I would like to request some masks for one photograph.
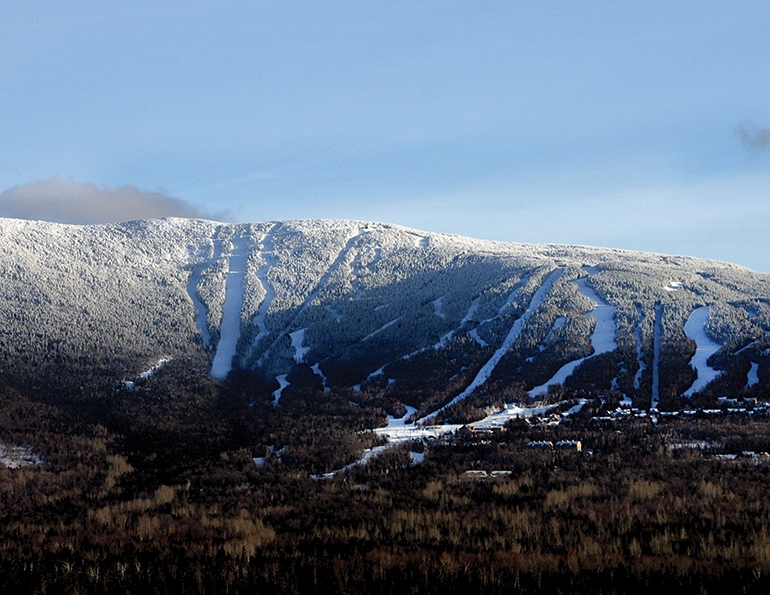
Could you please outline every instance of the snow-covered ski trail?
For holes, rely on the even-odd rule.
[[[241,329],[241,316],[244,294],[244,281],[248,256],[248,236],[242,231],[232,239],[232,250],[229,256],[229,268],[227,273],[226,282],[225,298],[222,307],[222,320],[220,330],[220,338],[212,365],[211,375],[215,378],[225,378],[231,370]]]
[[[187,286],[187,292],[191,299],[194,305],[196,313],[195,318],[195,323],[201,335],[203,341],[206,346],[210,345],[211,341],[211,336],[208,326],[208,313],[205,305],[198,294],[198,288],[200,284],[203,270],[219,257],[216,248],[217,245],[216,238],[221,229],[221,226],[217,226],[210,239],[212,248],[211,253],[207,259],[200,265],[194,268]]]
[[[279,384],[279,388],[272,392],[273,400],[271,405],[275,408],[278,404],[282,395],[283,390],[290,385],[289,381],[287,379],[287,374],[282,374],[275,377]]]
[[[434,418],[440,413],[456,403],[466,398],[487,381],[502,358],[512,347],[528,319],[530,318],[544,301],[553,286],[563,273],[564,269],[558,268],[551,272],[535,293],[526,311],[513,324],[508,334],[502,344],[484,365],[469,386],[461,393],[445,405],[424,417],[424,421]]]
[[[690,362],[697,372],[697,378],[689,389],[682,396],[689,397],[701,390],[721,373],[707,364],[707,359],[723,346],[709,339],[704,329],[709,317],[709,306],[704,306],[695,309],[690,315],[684,326],[685,334],[696,342],[696,351]]]
[[[759,378],[758,374],[759,364],[755,362],[751,362],[749,370],[747,374],[747,388],[751,388],[759,383]]]
[[[658,406],[660,401],[660,394],[659,390],[660,382],[660,357],[662,337],[662,304],[657,304],[654,309],[655,315],[653,339],[653,361],[652,378],[651,401],[650,408],[655,410]]]
[[[271,352],[282,338],[287,335],[294,326],[296,322],[306,311],[313,303],[334,273],[337,271],[348,254],[353,247],[357,239],[370,232],[357,228],[353,234],[348,239],[335,260],[329,267],[319,281],[316,287],[290,322],[276,338],[258,360],[258,364],[262,365]]]
[[[390,321],[374,331],[362,339],[361,338],[361,342],[364,342],[374,337],[388,328],[392,326],[398,322],[402,318],[399,317]]]
[[[262,338],[268,335],[268,331],[266,327],[265,321],[269,308],[275,297],[275,289],[268,279],[268,271],[277,264],[274,255],[273,233],[282,224],[278,223],[268,233],[264,235],[260,243],[260,253],[265,263],[256,273],[256,277],[262,287],[265,294],[256,314],[253,319],[253,324],[259,329],[259,333],[252,342],[252,349],[257,345]]]
[[[304,363],[305,356],[310,349],[303,346],[304,339],[306,328],[304,328],[297,331],[290,333],[289,336],[291,340],[294,351],[294,359],[297,364]]]
[[[641,329],[641,325],[643,321],[643,314],[640,307],[640,321],[639,325],[635,330],[634,334],[636,341],[636,347],[638,366],[637,372],[635,373],[634,380],[634,387],[637,391],[640,387],[643,373],[646,369],[646,365],[643,359],[643,334]]]
[[[617,349],[617,344],[615,340],[615,330],[614,316],[617,308],[606,304],[593,289],[587,286],[588,276],[575,281],[582,293],[594,303],[593,309],[586,314],[594,318],[596,322],[591,338],[593,352],[588,356],[569,362],[561,367],[547,382],[530,390],[529,395],[531,399],[546,393],[551,385],[563,384],[579,365],[589,358]]]

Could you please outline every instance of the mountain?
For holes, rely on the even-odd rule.
[[[264,398],[278,406],[284,388],[301,384],[323,392],[348,391],[353,401],[377,398],[414,407],[420,416],[473,416],[462,407],[481,407],[557,393],[627,396],[639,407],[679,405],[686,398],[710,402],[723,395],[756,395],[770,385],[770,277],[735,265],[702,259],[590,247],[489,242],[371,222],[321,220],[231,224],[181,218],[80,226],[0,218],[0,371],[6,378],[54,378],[63,367],[83,368],[112,382],[150,375],[166,361],[202,361],[214,378],[224,380],[231,371],[244,371],[265,381]]]

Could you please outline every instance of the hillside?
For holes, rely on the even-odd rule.
[[[168,219],[83,227],[0,218],[0,349],[7,378],[53,377],[62,366],[86,367],[109,382],[133,379],[162,359],[203,361],[214,378],[224,379],[231,370],[250,370],[272,385],[262,397],[278,405],[285,388],[316,383],[319,393],[342,390],[360,395],[360,402],[383,397],[392,407],[413,406],[420,416],[459,415],[469,396],[481,407],[566,392],[627,395],[639,407],[679,405],[682,398],[714,399],[724,394],[753,394],[767,389],[770,378],[770,277],[731,264],[685,257],[576,246],[500,243],[418,231],[388,224],[347,221],[292,221],[246,224],[221,224],[204,220]]]

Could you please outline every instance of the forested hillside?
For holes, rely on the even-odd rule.
[[[770,277],[734,265],[691,258],[573,246],[496,243],[413,230],[391,225],[350,221],[295,221],[229,225],[199,220],[167,219],[98,226],[75,226],[6,219],[0,220],[0,349],[4,374],[19,384],[55,381],[61,366],[88,369],[91,383],[109,385],[132,379],[161,359],[207,361],[212,377],[223,379],[232,369],[254,371],[270,389],[257,398],[276,400],[274,390],[313,378],[323,389],[361,393],[361,403],[373,396],[418,408],[424,416],[452,402],[455,412],[468,397],[511,402],[549,391],[621,392],[640,407],[681,405],[682,395],[709,400],[728,393],[750,394],[767,385],[770,374]],[[699,364],[695,348],[710,340],[714,353]],[[684,327],[695,311],[699,322],[688,336]],[[430,393],[417,388],[421,381],[431,383]]]

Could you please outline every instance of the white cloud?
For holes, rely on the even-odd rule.
[[[210,214],[183,200],[171,197],[159,192],[145,192],[133,186],[123,186],[114,190],[91,183],[79,183],[72,179],[53,177],[44,181],[36,181],[20,186],[15,186],[0,193],[0,216],[76,224],[92,224],[116,222],[129,220],[168,217],[183,217],[220,218],[222,214]]]

